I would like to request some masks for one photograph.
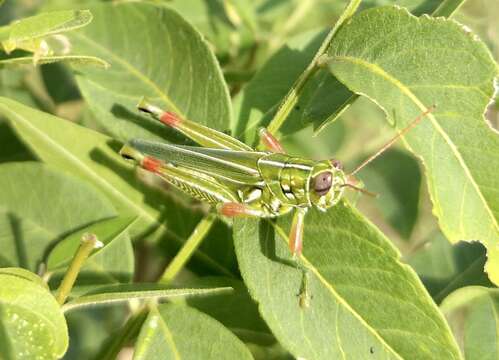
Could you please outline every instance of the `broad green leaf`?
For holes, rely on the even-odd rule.
[[[4,266],[19,266],[34,270],[43,258],[49,247],[66,234],[88,225],[96,221],[115,216],[116,212],[110,202],[87,183],[40,163],[28,162],[21,163],[7,163],[0,165],[0,224],[0,246],[2,250],[0,256],[0,263]]]
[[[62,11],[43,13],[16,21],[7,26],[0,27],[0,41],[5,51],[10,52],[19,47],[25,48],[27,43],[51,35],[73,30],[89,24],[92,20],[92,14],[87,10],[70,10],[66,11]],[[31,48],[30,44],[27,48]]]
[[[135,234],[144,231],[151,232],[155,230],[171,239],[167,245],[180,244],[189,234],[199,216],[191,211],[187,212],[175,198],[163,196],[162,192],[151,190],[138,178],[132,166],[119,156],[120,143],[104,135],[48,114],[30,108],[8,99],[0,98],[0,113],[7,117],[19,135],[42,160],[58,168],[63,169],[90,182],[109,198],[120,214],[138,216],[139,220],[131,230]],[[215,252],[206,253],[198,249],[194,256],[194,260],[200,261],[211,269],[223,274],[232,275],[232,270],[228,268],[225,253]],[[138,176],[145,176],[140,171]]]
[[[207,297],[199,297],[187,298],[185,301],[188,305],[204,312],[219,321],[225,326],[233,331],[241,340],[251,342],[260,339],[264,339],[272,341],[272,336],[268,328],[259,315],[256,304],[250,297],[246,288],[243,283],[239,280],[229,278],[213,277],[205,277],[188,282],[189,287],[211,287],[230,286],[233,290],[232,292],[222,293]]]
[[[230,278],[218,277],[203,277],[187,282],[185,286],[198,288],[199,287],[211,287],[230,286],[234,291],[203,297],[190,297],[181,301],[205,313],[217,320],[230,330],[242,341],[247,345],[255,359],[268,360],[289,359],[289,354],[277,341],[261,317],[256,304],[249,294],[247,289],[242,281]]]
[[[225,130],[229,126],[231,111],[228,92],[215,58],[200,34],[174,11],[163,6],[140,3],[123,3],[121,4],[106,4],[92,8],[94,19],[91,25],[70,35],[74,53],[96,56],[108,62],[112,67],[108,70],[89,68],[81,69],[77,76],[78,84],[84,97],[102,127],[115,137],[123,141],[134,137],[162,140],[172,132],[138,113],[136,106],[141,97],[145,96],[160,107],[173,111],[182,116],[217,129]]]
[[[327,126],[333,122],[357,99],[357,95],[353,93],[339,81],[335,77],[331,76],[325,72],[320,73],[321,78],[314,92],[310,95],[310,99],[306,102],[301,116],[303,124],[312,123],[316,134],[320,132]]]
[[[39,65],[50,64],[58,62],[68,63],[77,66],[96,66],[105,68],[110,67],[108,63],[96,57],[91,56],[73,55],[61,55],[57,56],[43,56],[38,58],[32,57],[24,57],[12,58],[4,59],[0,60],[0,68],[7,67],[14,67],[24,65]]]
[[[136,217],[116,217],[118,218],[107,219],[91,225],[71,234],[56,245],[49,255],[47,262],[47,270],[51,275],[51,284],[58,284],[73,257],[80,246],[82,237],[86,233],[91,233],[97,236],[98,239],[104,246],[94,251],[85,262],[79,273],[78,277],[71,293],[73,296],[83,288],[97,284],[122,283],[131,281],[134,273],[134,254],[128,230],[135,221]]]
[[[499,306],[499,292],[497,288],[488,288],[476,286],[460,288],[448,296],[441,305],[441,309],[448,318],[453,328],[454,332],[462,347],[466,360],[491,360],[499,358],[499,318],[498,314]]]
[[[292,260],[287,244],[286,218],[273,226],[270,222],[262,220],[239,220],[235,222],[235,246],[242,275],[251,295],[258,302],[260,312],[277,339],[296,357],[311,359],[334,359],[339,358],[368,359],[461,359],[459,352],[446,323],[414,272],[399,261],[399,254],[384,236],[350,207],[340,202],[326,213],[320,213],[316,210],[309,211],[305,222],[304,251],[301,261],[307,270],[308,307],[300,306],[300,290],[303,286],[303,273]]]
[[[196,310],[183,305],[163,304],[156,308],[152,308],[147,319],[142,327],[140,335],[135,346],[134,360],[176,359],[252,359],[250,352],[239,339],[215,320]]]
[[[191,288],[173,289],[161,285],[155,284],[137,283],[139,284],[120,284],[116,286],[98,288],[80,296],[64,305],[63,310],[67,311],[83,307],[127,302],[133,300],[140,300],[155,299],[157,300],[179,298],[186,298],[199,296],[214,295],[232,291],[231,287],[206,288],[198,289]]]
[[[54,359],[62,357],[68,346],[68,335],[67,326],[62,312],[55,299],[46,287],[40,285],[41,279],[35,281],[12,274],[0,272],[0,329],[0,346],[2,358],[9,359],[33,358]]]
[[[358,176],[363,182],[368,190],[381,195],[376,200],[376,206],[380,209],[383,216],[388,222],[403,238],[408,239],[411,234],[418,217],[421,177],[419,166],[415,158],[404,152],[397,150],[389,150],[383,154],[383,156],[375,160],[364,170]]]
[[[47,285],[39,276],[32,272],[22,268],[11,267],[7,268],[3,267],[4,268],[0,267],[0,274],[5,275],[7,275],[16,276],[32,282],[36,283],[41,286],[48,289]]]
[[[485,46],[475,37],[454,21],[424,17],[417,18],[400,8],[385,7],[364,11],[339,30],[329,51],[331,72],[353,91],[365,95],[377,103],[386,113],[390,120],[400,130],[433,104],[438,107],[404,138],[410,149],[422,159],[425,166],[430,195],[434,205],[433,213],[438,217],[441,229],[451,242],[480,240],[487,246],[489,259],[486,269],[493,282],[499,283],[499,204],[498,200],[499,182],[495,169],[499,168],[499,136],[488,125],[482,115],[494,92],[493,80],[497,73],[497,67]]]
[[[438,232],[432,235],[420,250],[410,256],[407,261],[414,269],[418,273],[426,288],[436,302],[441,303],[443,299],[453,291],[464,286],[475,285],[492,286],[484,271],[484,267],[486,260],[486,250],[480,243],[472,243],[460,242],[456,244],[450,244],[444,236]]]
[[[71,234],[57,244],[51,251],[47,260],[47,271],[51,272],[68,266],[71,260],[76,253],[81,243],[82,236],[86,233],[94,234],[97,238],[104,246],[98,249],[93,252],[94,256],[98,252],[103,250],[104,247],[128,229],[135,220],[135,217],[114,217],[116,218],[106,219],[83,229]]]

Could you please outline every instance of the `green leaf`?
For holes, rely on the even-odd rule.
[[[490,360],[497,359],[499,355],[499,319],[498,315],[499,305],[499,291],[495,287],[494,289],[476,286],[459,289],[448,296],[441,305],[441,309],[448,318],[452,326],[456,336],[460,342],[466,359],[469,360]]]
[[[310,359],[361,358],[398,359],[461,359],[457,347],[443,318],[413,271],[399,261],[399,254],[384,236],[350,207],[343,203],[339,203],[325,214],[313,209],[307,214],[304,237],[304,253],[301,261],[307,270],[307,285],[310,303],[308,307],[300,306],[299,293],[304,284],[303,273],[292,260],[287,244],[288,235],[283,229],[288,227],[289,219],[284,219],[275,225],[263,220],[237,220],[234,225],[235,246],[242,275],[252,297],[258,302],[260,312],[276,337],[294,356]]]
[[[0,272],[0,329],[0,348],[5,359],[32,358],[55,359],[62,357],[68,346],[68,335],[67,326],[61,310],[55,299],[46,287],[40,285],[41,279],[35,281],[10,273]]]
[[[69,233],[96,221],[115,216],[116,212],[109,201],[87,183],[40,163],[24,162],[22,163],[5,163],[0,166],[0,225],[2,231],[0,238],[0,264],[4,266],[19,266],[34,270],[42,259],[49,246]]]
[[[58,56],[44,56],[39,58],[33,57],[24,57],[12,58],[0,60],[0,68],[7,67],[14,67],[24,65],[39,65],[50,64],[58,62],[68,63],[77,66],[96,66],[105,68],[109,67],[109,64],[101,59],[92,56],[72,55],[60,55]]]
[[[29,281],[37,283],[39,285],[48,289],[47,285],[39,276],[32,272],[22,268],[9,267],[11,268],[0,268],[0,274],[15,276],[22,278]]]
[[[40,112],[5,98],[0,98],[0,112],[8,118],[19,135],[43,161],[89,181],[107,196],[121,215],[139,216],[139,220],[131,230],[136,234],[142,231],[155,231],[172,239],[168,244],[179,243],[188,236],[198,218],[197,214],[183,210],[178,201],[151,189],[138,179],[132,166],[122,159],[118,154],[121,144],[104,135],[48,114]],[[206,253],[198,249],[195,254],[195,258],[220,273],[231,275],[231,271],[226,268],[223,255],[216,252]]]
[[[365,11],[355,17],[338,32],[329,51],[331,72],[353,91],[365,95],[377,103],[386,113],[390,120],[400,130],[435,103],[438,107],[408,134],[404,138],[410,149],[422,159],[426,170],[430,195],[434,205],[433,213],[438,217],[441,229],[451,242],[462,240],[480,240],[487,246],[489,259],[486,269],[493,282],[499,283],[499,204],[498,199],[499,179],[494,172],[499,166],[499,137],[488,125],[482,115],[494,92],[493,80],[497,73],[497,67],[483,43],[454,21],[424,17],[416,18],[403,9],[386,7]]]
[[[334,77],[326,73],[321,71],[322,78],[318,84],[315,90],[305,104],[305,107],[301,116],[304,124],[312,123],[316,134],[322,131],[327,126],[333,122],[356,100],[358,95],[354,94],[350,90]]]
[[[69,31],[82,27],[88,24],[92,21],[92,14],[87,10],[69,10],[67,11],[60,11],[44,13],[40,14],[17,21],[7,26],[0,27],[0,41],[5,51],[10,52],[19,47],[23,47],[26,42],[42,38],[51,35]]]
[[[415,158],[404,152],[392,149],[385,152],[382,157],[375,160],[365,169],[358,176],[363,182],[368,190],[381,195],[376,202],[383,216],[388,222],[403,238],[408,239],[411,234],[418,217],[419,203],[421,180],[421,174],[418,163]]]
[[[166,286],[155,284],[140,283],[136,284],[121,284],[110,287],[108,286],[95,289],[65,304],[62,310],[69,311],[78,308],[90,306],[101,305],[116,303],[121,303],[136,299],[143,300],[150,299],[163,300],[161,299],[184,298],[218,294],[232,291],[232,287],[205,288],[199,289],[192,288],[173,289]]]
[[[188,305],[204,312],[219,321],[225,326],[230,329],[239,337],[244,341],[254,342],[258,339],[264,339],[272,341],[273,337],[265,323],[260,316],[257,309],[256,304],[249,295],[247,290],[242,281],[230,278],[212,277],[203,277],[187,283],[191,287],[209,287],[230,286],[233,290],[232,292],[222,293],[207,297],[195,297],[184,300]],[[219,305],[224,303],[224,307]]]
[[[159,359],[200,359],[204,358],[217,359],[252,359],[250,352],[239,339],[215,320],[206,315],[186,306],[171,304],[164,304],[156,308],[152,308],[148,317],[143,326],[135,347],[134,360],[146,359],[150,360]]]
[[[68,266],[71,260],[76,253],[81,243],[82,236],[86,233],[94,234],[104,246],[94,251],[93,255],[100,251],[102,251],[104,247],[127,230],[136,218],[132,217],[115,217],[117,218],[106,219],[69,235],[55,246],[50,253],[47,260],[47,271],[54,271]]]
[[[407,261],[414,269],[418,274],[436,303],[441,303],[443,299],[453,291],[464,286],[475,285],[492,286],[484,271],[484,267],[486,260],[486,249],[479,243],[470,243],[460,242],[456,244],[450,244],[444,236],[438,231],[436,234],[432,234],[430,238],[420,250],[410,256]]]
[[[200,34],[174,11],[163,6],[140,3],[126,3],[124,4],[105,4],[91,9],[95,19],[91,25],[71,35],[74,52],[98,57],[104,59],[112,66],[109,70],[90,68],[81,69],[77,77],[78,84],[84,97],[102,127],[115,137],[121,140],[137,137],[160,140],[172,135],[170,130],[138,114],[136,106],[141,97],[145,96],[159,106],[177,113],[181,116],[223,131],[229,127],[231,110],[228,91],[215,58]]]
[[[47,262],[47,272],[54,273],[51,278],[51,284],[57,283],[63,275],[73,257],[76,253],[81,243],[82,236],[86,233],[90,233],[96,235],[98,240],[102,242],[104,246],[95,250],[85,262],[80,272],[76,282],[76,287],[72,289],[72,295],[83,287],[97,284],[118,283],[131,281],[134,271],[134,254],[128,230],[135,221],[136,217],[118,217],[104,220],[73,233],[58,243],[50,253]]]

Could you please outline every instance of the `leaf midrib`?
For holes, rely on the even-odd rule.
[[[472,175],[470,170],[459,152],[456,146],[440,125],[433,114],[431,113],[426,115],[430,120],[435,129],[449,147],[456,159],[463,169],[467,179],[471,183],[489,215],[495,230],[499,232],[499,226],[495,217],[478,185]],[[415,104],[423,112],[427,111],[427,108],[411,90],[396,78],[388,73],[377,64],[367,62],[361,59],[349,56],[337,56],[335,55],[331,57],[333,61],[340,61],[348,62],[365,67],[373,73],[382,77],[394,85]]]
[[[314,274],[331,294],[335,297],[338,302],[364,325],[366,329],[372,333],[396,358],[403,360],[403,358],[386,342],[384,338],[379,335],[376,329],[372,328],[362,316],[350,306],[346,300],[338,293],[336,291],[322,275],[315,266],[312,265],[304,255],[300,255],[300,260],[304,262],[307,268],[307,269],[311,270]],[[288,236],[284,233],[284,231],[281,227],[274,223],[269,221],[269,222],[279,234],[280,239],[287,239]]]

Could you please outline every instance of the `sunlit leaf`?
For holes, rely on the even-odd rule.
[[[0,272],[0,326],[2,330],[0,334],[0,346],[2,358],[9,359],[31,358],[56,359],[62,357],[68,346],[68,334],[66,322],[58,304],[47,288],[38,283],[42,280],[35,281],[10,273]]]
[[[148,317],[142,327],[141,332],[136,344],[134,355],[134,360],[175,359],[183,358],[192,359],[210,358],[215,359],[252,359],[250,352],[239,339],[217,321],[194,309],[183,305],[165,304],[156,308],[152,308]]]
[[[303,273],[292,260],[287,244],[287,225],[284,220],[274,226],[266,220],[242,220],[235,222],[235,245],[242,275],[251,295],[258,303],[261,314],[279,341],[295,356],[309,359],[340,358],[347,356],[353,358],[367,358],[372,357],[390,359],[460,359],[457,347],[443,318],[413,271],[399,261],[397,251],[383,235],[350,207],[340,203],[326,213],[313,210],[307,214],[304,237],[304,254],[301,261],[307,270],[308,307],[304,306],[299,294],[304,285]]]
[[[143,3],[128,3],[124,4],[106,4],[92,8],[94,19],[90,25],[70,35],[74,53],[96,56],[111,64],[110,70],[103,70],[87,67],[78,72],[77,78],[80,89],[100,125],[115,137],[122,140],[138,137],[161,140],[168,136],[169,131],[162,126],[138,114],[136,106],[141,97],[145,96],[159,106],[195,121],[222,130],[228,129],[231,115],[231,109],[227,89],[214,56],[199,33],[174,11],[163,6]]]
[[[442,310],[449,320],[454,332],[462,347],[466,360],[491,360],[496,359],[499,355],[499,318],[498,314],[499,304],[499,292],[497,288],[490,288],[475,286],[470,286],[459,289],[448,296],[441,305]]]
[[[66,234],[99,220],[115,216],[116,212],[110,202],[100,193],[85,182],[40,163],[28,162],[21,163],[5,163],[0,166],[0,200],[0,246],[2,250],[0,256],[0,263],[4,266],[19,266],[34,270],[43,258],[49,246],[62,238]]]
[[[9,25],[0,27],[0,41],[5,51],[10,52],[19,47],[35,50],[29,42],[34,41],[47,36],[64,32],[76,29],[86,25],[92,21],[92,14],[87,10],[66,10],[68,11],[47,12],[16,21]]]
[[[384,109],[389,119],[400,130],[432,105],[437,105],[436,109],[431,113],[404,138],[409,148],[423,160],[430,194],[434,206],[433,211],[438,218],[443,233],[453,242],[461,240],[480,240],[487,246],[489,260],[486,268],[491,280],[499,284],[499,181],[495,169],[499,168],[499,135],[486,124],[483,114],[494,92],[493,80],[497,73],[497,67],[483,43],[457,23],[442,18],[414,17],[405,10],[391,7],[387,7],[364,11],[355,17],[338,32],[329,51],[331,72],[353,91],[367,96]]]

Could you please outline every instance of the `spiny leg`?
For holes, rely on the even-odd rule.
[[[270,151],[276,153],[285,153],[285,151],[281,143],[265,128],[261,128],[259,131],[260,138],[260,142]]]
[[[138,105],[138,109],[143,112],[150,114],[154,118],[169,127],[175,129],[201,146],[209,148],[222,149],[238,151],[254,151],[251,147],[228,135],[184,118],[175,113],[163,110],[149,103],[143,98]]]

